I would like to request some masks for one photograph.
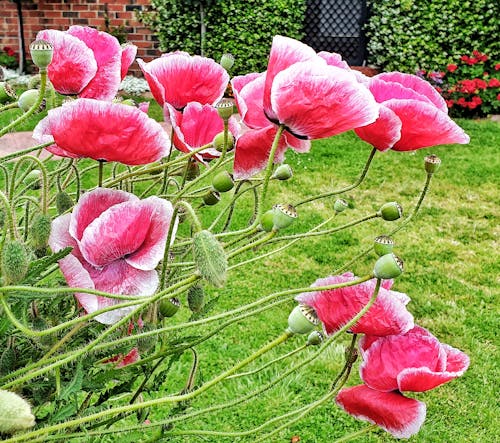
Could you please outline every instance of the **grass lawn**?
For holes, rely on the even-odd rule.
[[[408,441],[417,443],[496,442],[500,436],[498,398],[499,361],[498,354],[498,286],[499,264],[497,251],[500,154],[500,124],[490,121],[459,121],[471,137],[471,144],[464,146],[445,146],[408,153],[377,153],[365,183],[345,196],[353,206],[333,220],[327,227],[339,226],[376,211],[386,201],[399,201],[408,214],[416,202],[425,180],[423,158],[432,152],[442,158],[442,167],[432,180],[431,190],[415,220],[396,235],[396,252],[405,262],[405,273],[397,279],[393,289],[407,293],[412,299],[409,308],[418,324],[427,328],[443,342],[465,351],[471,357],[471,366],[464,376],[430,392],[409,395],[427,403],[427,419],[419,434]],[[264,260],[232,271],[226,288],[208,291],[210,298],[220,297],[214,312],[228,310],[273,292],[312,284],[316,279],[330,275],[371,243],[376,236],[392,230],[397,224],[376,219],[327,237],[305,240]],[[184,442],[203,441],[219,442],[254,441],[277,426],[252,430],[266,421],[312,402],[325,394],[343,364],[344,348],[352,338],[347,335],[313,362],[250,402],[207,416],[175,424],[173,431],[189,430],[250,431],[243,437],[175,435],[160,441]],[[310,154],[287,153],[287,161],[294,169],[294,177],[288,182],[272,182],[268,196],[269,204],[298,202],[311,194],[345,186],[355,180],[371,150],[351,132],[327,140],[315,141]],[[197,347],[200,363],[197,384],[209,380],[280,334],[286,326],[286,318],[295,304],[292,299],[286,304],[235,324]],[[293,436],[299,436],[302,443],[331,442],[347,433],[358,431],[365,426],[340,410],[331,400],[263,442],[289,442]],[[221,403],[244,395],[276,377],[314,352],[312,346],[249,377],[227,380],[193,401],[188,411]],[[332,214],[335,197],[302,205],[298,209],[300,219],[282,235],[302,232]],[[166,394],[177,392],[183,388],[193,357],[187,352],[174,366],[167,380],[159,381]],[[295,337],[250,365],[246,370],[251,370],[304,344],[304,337]],[[386,432],[376,431],[351,440],[360,443],[375,443],[395,441]],[[371,270],[376,257],[369,255],[350,267],[355,274],[364,275]],[[216,207],[201,209],[205,227],[221,208]],[[138,441],[136,437],[111,435],[94,441]],[[153,422],[164,418],[169,409],[151,410],[149,419]],[[244,210],[234,221],[235,226],[245,224],[249,212]],[[250,252],[238,261],[272,250],[268,248]],[[348,385],[359,383],[356,363]],[[182,321],[190,316],[184,308],[172,321]],[[205,334],[209,329],[191,332]],[[245,200],[241,204],[243,208],[251,202]]]

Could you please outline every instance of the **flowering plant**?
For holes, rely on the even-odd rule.
[[[412,151],[437,144],[468,143],[469,137],[448,115],[445,102],[428,83],[412,75],[393,73],[369,79],[351,70],[338,54],[320,53],[295,40],[277,35],[273,40],[267,71],[232,78],[233,101],[222,99],[229,80],[230,56],[220,62],[176,51],[148,63],[139,61],[156,101],[161,105],[170,131],[148,116],[148,107],[111,100],[135,50],[120,47],[112,37],[89,28],[73,27],[67,32],[44,30],[31,46],[33,61],[40,69],[40,88],[0,107],[0,112],[18,106],[24,113],[0,130],[0,137],[41,108],[49,78],[54,90],[69,97],[63,105],[49,110],[32,133],[38,145],[0,158],[5,179],[0,198],[3,207],[0,306],[5,316],[0,321],[0,434],[9,442],[103,438],[139,433],[155,440],[185,435],[238,438],[255,430],[196,430],[183,428],[188,421],[252,400],[321,356],[336,341],[349,335],[343,367],[330,390],[310,404],[277,417],[255,428],[258,441],[265,441],[315,407],[335,398],[338,404],[351,415],[379,426],[398,438],[417,434],[425,419],[425,403],[403,396],[401,391],[422,392],[461,376],[470,364],[467,356],[416,325],[408,308],[410,297],[393,289],[393,280],[403,272],[402,260],[393,253],[394,241],[390,235],[377,236],[359,256],[373,257],[373,265],[360,277],[345,271],[355,263],[347,263],[330,276],[284,290],[214,314],[219,298],[214,289],[227,286],[234,270],[271,257],[300,241],[319,236],[329,240],[339,231],[368,221],[401,222],[389,232],[394,235],[413,221],[441,161],[431,154],[425,161],[426,180],[416,207],[405,218],[398,202],[381,202],[378,210],[346,224],[326,227],[350,206],[338,196],[361,185],[378,151]],[[292,178],[291,166],[283,163],[287,149],[307,153],[313,140],[329,137],[352,129],[373,147],[358,180],[345,188],[314,192],[298,202],[276,201],[281,182]],[[293,301],[298,296],[282,333],[228,367],[225,354],[205,367],[210,378],[199,375],[204,355],[203,343],[245,319]],[[313,345],[318,347],[274,380],[263,380],[259,389],[204,409],[193,401],[231,379],[246,377]],[[294,234],[283,234],[298,218],[303,205],[336,197],[323,219]],[[240,371],[267,353],[297,338],[304,344],[251,372]],[[359,351],[364,359],[359,370],[365,385],[344,389]],[[239,201],[250,190],[250,208],[240,209]],[[242,328],[242,341],[252,338],[252,332]],[[28,154],[44,149],[46,158]]]
[[[10,47],[6,46],[1,50],[0,51],[0,66],[4,66],[4,67],[12,69],[17,68],[19,62],[19,58],[18,54]]]
[[[500,113],[500,60],[494,60],[488,55],[475,50],[469,55],[462,55],[456,63],[451,63],[441,70],[427,72],[423,70],[417,71],[417,75],[427,79],[445,99],[452,115],[463,117],[480,117]]]

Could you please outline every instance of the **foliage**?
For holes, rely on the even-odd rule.
[[[0,66],[4,66],[4,67],[12,69],[17,68],[19,61],[19,56],[11,47],[5,46],[0,52]]]
[[[231,53],[235,56],[234,75],[265,70],[266,62],[272,37],[277,34],[298,38],[302,37],[302,25],[306,4],[305,0],[278,0],[271,2],[264,0],[240,0],[201,2],[187,2],[175,0],[152,0],[150,11],[141,13],[139,17],[158,36],[162,50],[168,52],[182,49],[192,54],[201,54],[202,42],[200,31],[200,3],[204,6],[206,33],[203,55],[219,60],[224,53]]]
[[[488,0],[445,0],[441,1],[423,0],[369,0],[371,15],[366,28],[368,43],[369,61],[386,70],[397,70],[414,73],[416,69],[435,70],[476,49],[493,56],[500,53],[499,29],[500,3]]]
[[[446,100],[452,115],[464,117],[481,117],[491,114],[498,114],[500,110],[500,63],[487,55],[475,50],[469,55],[462,55],[456,63],[450,63],[441,71],[430,71],[420,70],[416,73],[430,82]]]

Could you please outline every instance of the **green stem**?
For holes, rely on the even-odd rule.
[[[233,251],[227,255],[227,258],[230,259],[248,250],[256,247],[267,242],[272,238],[275,236],[277,231],[272,231],[268,233],[268,234],[261,238],[253,242],[247,244]]]
[[[0,107],[0,112],[1,112],[5,111],[9,109],[18,108],[18,102],[14,102]]]
[[[372,424],[356,432],[352,433],[340,438],[341,439],[337,439],[332,443],[342,443],[347,442],[353,440],[353,439],[375,430],[379,427],[378,426],[374,424]]]
[[[8,199],[4,193],[0,191],[0,199],[2,202],[5,210],[5,214],[7,221],[5,224],[5,229],[9,228],[10,235],[10,239],[13,240],[16,238],[16,227],[13,210],[12,209],[10,203]],[[3,239],[5,241],[5,235]],[[4,290],[1,287],[0,290]]]
[[[34,151],[42,149],[55,143],[52,141],[50,142],[44,143],[39,145],[9,154],[0,158],[0,162],[3,163],[13,159],[30,153]]]
[[[321,194],[307,198],[298,202],[293,205],[297,207],[306,203],[320,199],[344,193],[355,188],[361,184],[366,176],[373,159],[378,149],[373,148],[363,169],[358,179],[352,184],[343,188],[336,190],[331,191]]]
[[[187,211],[190,217],[195,232],[198,232],[202,230],[202,226],[198,217],[190,204],[184,201],[178,201],[176,204],[177,208],[181,206]]]
[[[103,183],[103,172],[105,160],[98,160],[98,166],[99,164],[98,171],[98,187],[102,187]]]

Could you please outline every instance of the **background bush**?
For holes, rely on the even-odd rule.
[[[366,27],[368,43],[369,62],[378,65],[384,70],[396,70],[414,73],[418,69],[435,70],[457,59],[462,55],[469,54],[475,49],[494,57],[500,53],[499,27],[500,2],[492,0],[442,0],[438,1],[428,0],[368,0],[371,16]]]
[[[202,54],[200,31],[200,2],[205,14],[206,36],[203,54],[218,60],[223,53],[228,52],[235,56],[235,65],[231,74],[241,74],[265,69],[273,35],[279,34],[299,39],[302,37],[303,20],[306,6],[306,0],[202,0],[151,0],[151,10],[140,14],[140,18],[159,38],[161,51],[183,50],[193,54]]]

